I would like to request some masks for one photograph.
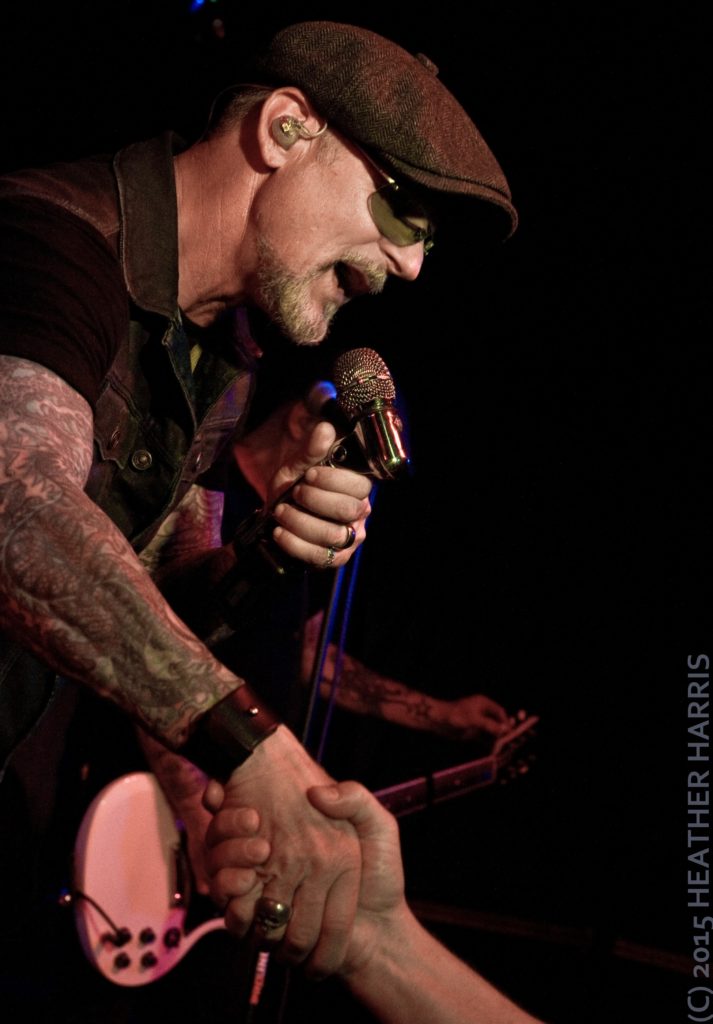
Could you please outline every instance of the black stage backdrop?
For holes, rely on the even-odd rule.
[[[358,582],[348,645],[372,667],[430,693],[453,697],[479,692],[541,716],[531,771],[508,787],[487,789],[402,823],[409,895],[445,941],[535,1013],[550,1021],[686,1020],[694,941],[686,894],[687,656],[711,653],[708,504],[709,326],[703,305],[706,110],[702,15],[675,8],[489,2],[459,7],[292,5],[267,15],[236,3],[74,2],[3,6],[4,166],[8,168],[114,148],[170,127],[191,138],[200,130],[212,94],[232,81],[240,58],[287,22],[324,17],[362,24],[429,56],[483,131],[508,176],[522,221],[518,233],[486,262],[472,240],[443,238],[424,266],[423,281],[345,310],[324,353],[359,344],[377,348],[390,366],[406,411],[414,469],[408,480],[380,488]],[[475,756],[471,747],[426,738],[376,721],[336,715],[326,749],[326,764],[338,777],[356,776],[374,788]],[[311,999],[311,1019],[335,1012],[336,989],[305,996],[295,982],[294,999]]]

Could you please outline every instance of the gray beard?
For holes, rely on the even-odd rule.
[[[260,236],[257,241],[258,264],[256,274],[260,306],[290,340],[299,345],[316,345],[327,336],[333,318],[340,307],[339,303],[330,301],[324,304],[320,315],[309,314],[310,301],[309,288],[312,282],[331,268],[331,263],[316,269],[304,275],[294,275],[286,269],[277,252],[264,237]],[[372,293],[379,293],[384,287],[386,275],[381,269],[357,254],[347,254],[343,256],[344,261],[360,267],[368,278]]]
[[[308,316],[309,298],[308,292],[310,284],[323,272],[319,269],[303,276],[294,275],[286,270],[277,253],[262,236],[258,238],[258,255],[257,278],[261,307],[289,339],[300,345],[315,345],[324,338],[329,329],[330,323],[339,306],[335,303],[328,303],[320,316]]]

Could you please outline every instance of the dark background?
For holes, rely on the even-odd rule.
[[[429,56],[479,126],[508,177],[522,222],[516,235],[486,261],[469,238],[444,238],[427,261],[420,282],[346,309],[323,353],[365,344],[386,358],[407,413],[414,470],[409,480],[381,487],[363,555],[349,646],[373,667],[426,692],[453,697],[477,691],[541,716],[531,772],[506,788],[493,787],[403,822],[402,834],[410,895],[446,942],[535,1013],[551,1021],[683,1020],[690,924],[685,905],[686,655],[710,653],[708,375],[709,324],[703,298],[707,140],[702,14],[626,4],[603,10],[563,3],[481,3],[464,10],[380,5],[294,5],[270,15],[233,3],[76,2],[53,5],[5,4],[2,12],[3,166],[12,167],[111,149],[170,127],[191,139],[200,131],[213,93],[234,80],[240,60],[284,24],[318,16],[365,25]],[[336,715],[325,760],[334,774],[357,776],[374,788],[476,756],[471,746],[435,741],[376,721]],[[309,1012],[315,1020],[339,997],[327,986]]]

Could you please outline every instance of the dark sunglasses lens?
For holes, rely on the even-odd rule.
[[[380,232],[390,241],[400,247],[409,246],[423,241],[425,253],[433,247],[432,230],[425,214],[415,211],[412,204],[402,203],[400,191],[393,186],[388,185],[371,194],[368,201],[371,215]],[[423,220],[427,226],[423,227],[413,223],[414,219]]]

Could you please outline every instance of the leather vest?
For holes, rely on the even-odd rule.
[[[128,146],[113,157],[98,157],[4,176],[0,181],[0,197],[21,196],[44,199],[89,222],[105,238],[120,262],[129,300],[130,317],[115,358],[103,382],[94,412],[94,459],[85,491],[117,526],[139,553],[196,479],[214,464],[240,421],[251,392],[255,350],[244,320],[237,316],[226,323],[191,371],[189,342],[177,303],[178,249],[173,152],[181,143],[169,133],[160,138]],[[49,678],[41,700],[30,698],[44,688],[28,684],[28,655],[0,638],[0,766],[19,737],[28,732],[48,698]]]

